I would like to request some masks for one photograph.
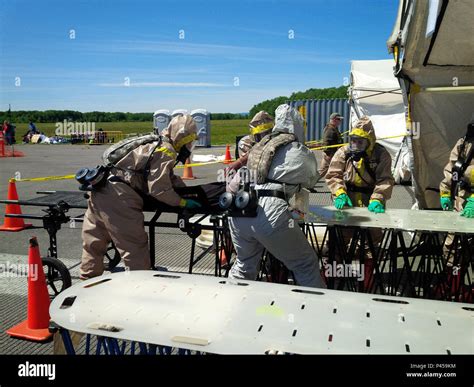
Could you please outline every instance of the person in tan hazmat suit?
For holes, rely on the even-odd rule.
[[[394,182],[391,170],[391,157],[387,150],[381,145],[376,143],[375,132],[371,120],[365,116],[358,120],[355,126],[349,133],[349,145],[343,146],[334,154],[326,175],[326,182],[334,199],[334,204],[337,209],[341,209],[346,206],[368,207],[369,212],[380,213],[385,212],[386,202],[391,198]],[[370,280],[373,267],[373,260],[369,259],[365,264],[365,279],[366,287],[370,286]],[[371,234],[374,246],[380,242],[382,235],[381,229],[371,229]],[[350,230],[343,230],[345,246],[349,244],[352,234]],[[365,258],[372,258],[369,253]]]
[[[143,270],[150,269],[150,258],[148,240],[144,227],[143,202],[142,195],[148,195],[161,202],[171,206],[186,208],[200,207],[199,203],[181,198],[172,188],[186,186],[179,177],[174,175],[173,169],[178,161],[184,163],[191,152],[197,136],[197,127],[191,116],[185,115],[173,118],[168,127],[161,133],[161,143],[157,141],[138,146],[127,154],[112,167],[105,183],[99,190],[93,190],[88,201],[88,208],[85,214],[82,231],[83,249],[80,271],[80,278],[85,279],[101,275],[104,270],[103,260],[109,244],[112,240],[126,266],[131,270]]]
[[[249,124],[249,128],[250,134],[241,138],[238,144],[239,158],[227,167],[226,172],[227,192],[237,192],[240,182],[240,177],[238,172],[241,168],[246,166],[250,150],[264,137],[272,132],[274,125],[274,120],[266,111],[260,111],[253,117]]]
[[[450,154],[449,160],[444,169],[444,178],[440,184],[440,203],[443,210],[449,211],[454,209],[463,216],[469,218],[474,218],[474,189],[473,189],[474,175],[474,119],[468,125],[467,131],[465,136],[457,141]]]
[[[391,170],[391,157],[387,150],[381,145],[376,143],[376,138],[372,123],[368,117],[362,117],[356,124],[349,134],[350,144],[338,149],[331,161],[326,177],[326,182],[334,198],[336,208],[341,209],[345,206],[367,207],[372,212],[384,212],[386,203],[391,198],[394,182]]]
[[[271,132],[274,126],[274,119],[265,111],[258,111],[249,123],[249,134],[240,139],[238,145],[238,152],[239,158],[227,167],[228,172],[234,170],[236,171],[247,164],[248,154],[252,147],[264,137]]]
[[[440,203],[443,210],[448,211],[454,210],[464,217],[474,219],[474,119],[468,123],[466,135],[457,141],[450,154],[449,160],[444,169],[444,178],[440,184]],[[460,259],[463,254],[457,254],[458,258],[455,260],[455,253],[457,248],[459,253],[463,247],[463,243],[455,244],[455,234],[448,233],[444,243],[443,250],[446,258],[447,284],[446,290],[449,296],[460,296],[459,301],[464,302],[472,302],[474,292],[464,285],[463,280],[463,275],[469,266],[469,260]]]

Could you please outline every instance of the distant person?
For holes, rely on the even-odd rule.
[[[29,130],[31,134],[32,135],[39,134],[39,131],[36,126],[32,121],[29,121]]]
[[[32,121],[29,121],[28,130],[22,137],[23,143],[30,143],[32,138],[35,134],[39,134],[40,132],[36,126]]]
[[[8,121],[4,121],[3,128],[3,132],[6,145],[12,145],[16,143],[15,138],[15,128],[17,128]]]
[[[106,132],[104,132],[102,128],[100,128],[98,129],[97,138],[97,142],[101,144],[105,143],[106,141]]]
[[[30,142],[31,140],[32,134],[31,136],[31,131],[29,130],[23,135],[22,140],[24,144],[25,142],[25,144]]]
[[[340,113],[335,112],[330,115],[329,123],[325,127],[323,131],[323,146],[331,146],[340,144],[344,143],[341,134],[338,129],[344,117]],[[338,149],[336,146],[331,148],[327,148],[323,151],[323,155],[319,170],[320,178],[324,178],[327,173],[332,158]]]

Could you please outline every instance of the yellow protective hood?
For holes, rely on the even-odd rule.
[[[371,155],[375,146],[376,141],[376,137],[372,122],[369,117],[365,116],[357,121],[354,127],[350,130],[349,136],[357,136],[362,138],[366,138],[369,142],[369,145],[366,152],[369,156]]]
[[[269,132],[273,129],[274,125],[274,121],[272,117],[268,113],[264,111],[259,111],[252,119],[249,124],[250,135],[254,140],[254,136],[265,132]]]
[[[172,119],[167,128],[163,130],[162,135],[168,137],[176,152],[180,151],[181,147],[196,140],[197,138],[197,127],[193,119],[190,115],[180,115],[182,116],[177,116]]]

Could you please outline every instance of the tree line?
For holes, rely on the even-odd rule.
[[[0,111],[0,118],[1,122],[7,120],[13,123],[27,123],[30,121],[38,123],[61,122],[65,120],[79,122],[152,122],[153,113],[150,112],[146,113],[102,112],[97,111],[89,112],[83,112],[68,110],[25,111],[21,110],[17,111]],[[211,113],[211,119],[218,120],[247,119],[249,114],[245,113]]]
[[[31,121],[39,123],[56,122],[61,122],[65,120],[79,122],[148,122],[152,122],[153,113],[149,112],[140,113],[120,112],[102,112],[98,111],[88,112],[82,112],[70,110],[61,110],[31,111],[20,110],[18,111],[0,111],[0,121],[8,120],[13,123],[27,123]],[[295,92],[288,97],[282,96],[261,102],[253,106],[249,113],[211,113],[210,115],[212,120],[223,120],[246,119],[254,116],[259,110],[265,110],[273,116],[276,108],[281,104],[293,100],[316,99],[324,99],[347,98],[347,86],[336,87],[320,89],[313,88],[302,92]]]
[[[27,123],[31,121],[39,123],[56,122],[61,122],[65,120],[79,122],[120,122],[129,121],[152,122],[152,113],[98,112],[100,111],[86,112],[82,112],[70,110],[57,110],[35,111],[26,111],[20,110],[18,111],[4,111],[0,112],[0,121],[8,120],[14,123]]]
[[[274,116],[276,108],[280,105],[288,101],[315,99],[319,100],[322,99],[332,99],[341,98],[346,99],[348,96],[348,86],[341,86],[339,87],[324,88],[322,89],[312,88],[302,92],[295,92],[288,97],[282,96],[261,102],[253,106],[249,112],[249,116],[252,117],[259,111],[263,110]]]
[[[211,120],[228,120],[243,119],[247,119],[249,115],[247,114],[249,113],[211,113],[210,116]]]

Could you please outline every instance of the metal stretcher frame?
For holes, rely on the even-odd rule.
[[[362,281],[357,281],[352,278],[340,278],[337,282],[333,277],[327,278],[328,287],[342,289],[347,288],[354,291],[428,298],[439,298],[451,301],[473,302],[472,276],[474,260],[474,220],[463,218],[457,213],[436,211],[397,210],[387,210],[387,214],[372,214],[365,208],[353,208],[341,211],[330,207],[321,207],[311,206],[305,226],[312,242],[311,228],[319,226],[327,222],[328,226],[323,242],[328,238],[329,252],[329,262],[330,266],[340,257],[339,263],[352,264],[353,258],[358,258],[360,265],[365,262],[364,251],[367,249],[375,260],[373,278],[369,279],[367,289]],[[382,229],[382,238],[379,247],[374,245],[370,230],[375,228]],[[451,234],[453,241],[448,253],[452,266],[448,265],[443,249],[447,235]],[[352,239],[348,247],[344,242],[343,230],[352,229]],[[405,239],[406,231],[414,231],[410,242],[406,243]],[[458,271],[460,277],[450,274],[451,267]],[[403,265],[398,267],[398,257],[402,257]],[[321,250],[316,238],[316,249]]]
[[[126,342],[130,343],[129,353],[134,353],[137,344],[141,353],[171,353],[171,348],[217,354],[255,354],[276,353],[299,354],[474,354],[474,336],[467,334],[472,330],[473,306],[467,304],[376,295],[240,280],[236,281],[214,277],[176,273],[160,274],[149,271],[134,271],[110,274],[75,284],[55,298],[50,307],[51,319],[54,323],[53,329],[60,329],[68,353],[75,353],[68,331],[72,331],[99,337],[96,352],[125,353]],[[91,342],[89,336],[85,345],[90,352]]]
[[[222,276],[222,271],[219,254],[222,248],[230,259],[233,250],[229,240],[227,222],[225,215],[217,213],[203,213],[199,210],[185,210],[165,205],[155,201],[159,206],[153,205],[152,201],[146,201],[143,212],[154,212],[153,218],[144,222],[149,232],[150,257],[151,267],[155,268],[156,259],[155,246],[155,230],[160,227],[177,228],[188,234],[192,239],[192,244],[189,268],[191,274],[195,265],[215,247],[215,276]],[[61,225],[71,221],[82,222],[84,214],[73,218],[67,217],[66,212],[70,209],[87,209],[87,204],[84,192],[76,191],[38,191],[37,194],[45,194],[43,196],[28,200],[0,200],[0,203],[28,206],[47,207],[45,215],[8,214],[4,216],[43,221],[43,228],[47,230],[50,238],[49,256],[58,259],[57,242],[57,232],[61,229]],[[196,257],[194,257],[196,241],[202,230],[208,230],[213,231],[215,245],[209,247]],[[178,214],[178,222],[163,222],[157,221],[164,212]],[[209,215],[211,226],[200,223]],[[202,216],[193,222],[189,219],[197,214]]]

